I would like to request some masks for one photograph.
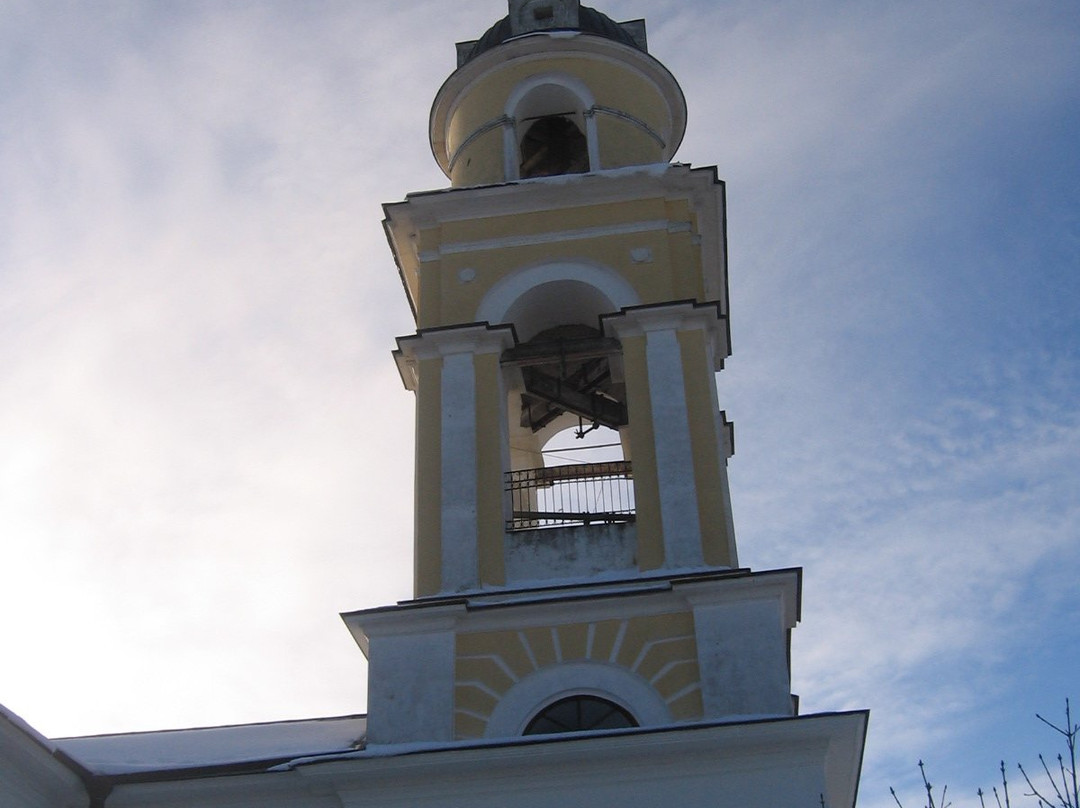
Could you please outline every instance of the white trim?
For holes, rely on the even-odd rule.
[[[503,149],[504,179],[508,182],[520,179],[520,171],[516,130],[516,121],[512,116],[504,115],[503,136]]]
[[[529,234],[522,234],[469,242],[447,243],[441,244],[438,250],[426,251],[420,254],[421,263],[437,260],[443,256],[461,253],[503,249],[514,247],[530,246],[637,233],[657,231],[670,231],[671,223],[667,220],[650,220],[612,225],[607,225],[569,230]]]
[[[658,692],[641,677],[620,667],[602,663],[582,661],[549,666],[530,675],[512,687],[493,710],[485,731],[485,738],[520,736],[529,722],[539,710],[558,699],[576,695],[591,695],[606,699],[629,711],[641,726],[654,726],[672,723],[673,719],[669,709]]]
[[[586,144],[587,142],[590,171],[595,172],[603,169],[600,157],[598,125],[596,119],[596,111],[595,107],[591,107],[584,115],[586,128]]]
[[[697,659],[693,658],[673,660],[663,665],[661,669],[649,679],[650,684],[655,685],[669,673],[680,666],[691,665],[697,665]],[[669,704],[671,700],[667,700]]]
[[[483,682],[478,680],[455,680],[455,688],[467,688],[472,687],[497,700],[503,695]]]
[[[539,665],[527,636],[523,631],[518,631],[517,636],[530,662],[534,669],[539,668]]]
[[[620,624],[609,655],[609,662],[614,663],[619,654],[629,625],[628,620],[624,619]]]
[[[477,322],[496,324],[502,323],[508,311],[521,296],[542,284],[555,281],[570,280],[581,282],[596,289],[611,302],[613,311],[638,304],[640,299],[630,283],[614,270],[601,264],[582,261],[577,263],[551,263],[520,268],[508,274],[490,288],[478,306],[475,318]]]
[[[694,635],[690,634],[671,636],[646,641],[640,651],[638,655],[631,667],[631,669],[636,671],[644,661],[653,648],[671,643],[690,639],[694,639]]]
[[[670,705],[693,692],[702,690],[701,689],[700,679],[686,686],[670,696],[666,699],[666,703]]]
[[[459,707],[456,707],[454,711],[455,715],[464,715],[477,720],[482,723],[486,724],[487,720],[487,716],[478,712]]]
[[[480,654],[478,655],[459,655],[458,659],[464,661],[468,660],[489,661],[499,667],[504,674],[513,682],[519,681],[519,677],[500,655],[494,654]]]

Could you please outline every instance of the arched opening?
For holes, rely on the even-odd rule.
[[[587,108],[586,101],[565,84],[552,79],[528,90],[513,109],[512,116],[516,122],[517,161],[518,177],[527,178],[582,173],[590,171],[590,155],[585,112]]]
[[[530,720],[524,731],[524,735],[549,734],[637,727],[639,723],[630,712],[613,702],[592,695],[577,695],[561,699],[545,707]]]
[[[634,521],[628,422],[621,345],[617,339],[605,336],[598,327],[602,316],[639,303],[635,290],[610,268],[589,263],[557,264],[523,267],[492,288],[477,308],[477,321],[512,324],[520,342],[501,356],[506,394],[505,516],[508,530]],[[545,497],[573,484],[608,490],[611,483],[622,487],[618,506],[582,508],[552,505]],[[545,461],[545,448],[557,448],[567,441],[578,448],[596,442],[622,445],[622,455],[601,460],[620,464],[582,468],[594,458],[567,463]],[[565,429],[586,434],[585,439],[553,438]],[[597,503],[596,492],[591,490],[581,501]]]
[[[544,445],[541,451],[544,466],[549,467],[623,461],[625,458],[622,438],[619,431],[595,422],[590,423],[579,417],[576,425],[565,428],[550,437]]]
[[[621,345],[592,327],[578,324],[548,328],[504,355],[504,362],[514,363],[521,382],[511,397],[512,459],[516,462],[506,480],[511,502],[510,530],[579,525],[621,523],[634,521],[634,503],[631,467],[624,455],[624,436],[628,418],[621,372]]]

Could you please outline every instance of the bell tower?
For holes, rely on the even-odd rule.
[[[416,595],[451,593],[552,577],[587,577],[585,570],[527,562],[520,558],[524,529],[581,523],[623,547],[621,573],[738,566],[725,473],[733,436],[717,405],[713,375],[728,354],[723,187],[712,171],[668,165],[685,131],[685,102],[675,79],[646,51],[643,22],[619,23],[575,2],[515,2],[508,16],[477,41],[458,45],[459,68],[440,89],[431,112],[430,136],[434,155],[453,184],[449,192],[410,195],[405,202],[386,206],[386,228],[417,323],[417,334],[400,340],[396,357],[406,386],[417,395]],[[619,462],[554,470],[540,461],[549,438],[572,426],[605,429],[622,449]],[[559,535],[568,549],[581,543],[563,533],[545,533],[547,546]],[[595,572],[614,572],[609,559]]]
[[[800,721],[790,687],[789,636],[799,617],[800,569],[753,572],[739,567],[727,480],[734,434],[717,401],[715,376],[730,353],[724,187],[713,169],[671,163],[686,126],[686,100],[671,73],[648,52],[644,20],[618,22],[574,0],[509,0],[508,14],[478,39],[457,44],[457,67],[436,94],[429,121],[432,152],[451,185],[386,205],[384,226],[416,323],[416,332],[398,339],[394,359],[416,402],[414,600],[342,616],[369,661],[368,745],[461,744],[569,733],[730,726],[745,720]],[[853,800],[855,777],[833,761],[818,773],[820,793]],[[562,442],[602,434],[601,448],[577,454]],[[854,728],[824,754],[851,754],[862,730]]]

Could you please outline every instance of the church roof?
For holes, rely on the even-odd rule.
[[[580,6],[578,26],[571,28],[550,28],[543,31],[563,31],[570,30],[599,36],[623,43],[641,51],[647,52],[645,41],[643,20],[620,24],[601,12],[586,6]],[[514,37],[509,14],[490,27],[476,42],[461,44],[472,45],[471,49],[462,48],[459,54],[459,67],[487,51]]]
[[[361,747],[366,729],[366,717],[357,715],[340,717],[189,729],[130,733],[56,739],[48,743],[96,777],[152,776],[180,771],[197,772],[224,768],[231,771],[249,768],[259,770],[297,758],[314,758],[351,752]]]

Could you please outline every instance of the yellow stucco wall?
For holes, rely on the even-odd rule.
[[[414,594],[418,597],[437,593],[441,588],[441,384],[442,359],[435,358],[417,361],[418,379],[416,413],[416,433],[414,555]]]
[[[503,508],[503,437],[499,425],[505,400],[501,392],[499,354],[489,353],[474,357],[476,396],[477,448],[477,505],[479,574],[482,585],[501,585],[505,583],[504,545],[505,523]],[[462,469],[461,473],[469,473],[469,469]]]
[[[591,262],[615,269],[634,289],[643,304],[685,299],[703,300],[704,290],[700,248],[695,242],[695,231],[684,226],[693,221],[685,202],[654,198],[450,222],[422,231],[421,242],[430,259],[421,263],[418,296],[418,327],[427,328],[473,322],[482,299],[496,283],[518,268],[556,262]],[[651,259],[635,263],[631,250],[649,249]],[[470,282],[462,283],[459,272],[470,269]],[[625,227],[642,228],[634,232],[617,232]],[[438,257],[433,258],[442,246],[446,250]],[[667,228],[668,221],[675,225],[672,232]]]
[[[628,414],[629,443],[633,447],[634,463],[634,489],[638,546],[637,561],[640,570],[660,569],[664,561],[664,549],[653,423],[648,382],[645,336],[622,338],[623,358]]]
[[[517,631],[502,631],[462,634],[457,637],[455,669],[455,735],[460,739],[483,737],[488,719],[500,700],[513,686],[533,673],[562,663],[588,661],[619,666],[649,682],[667,705],[676,721],[697,720],[703,715],[693,616],[690,612],[665,614],[527,628]]]

